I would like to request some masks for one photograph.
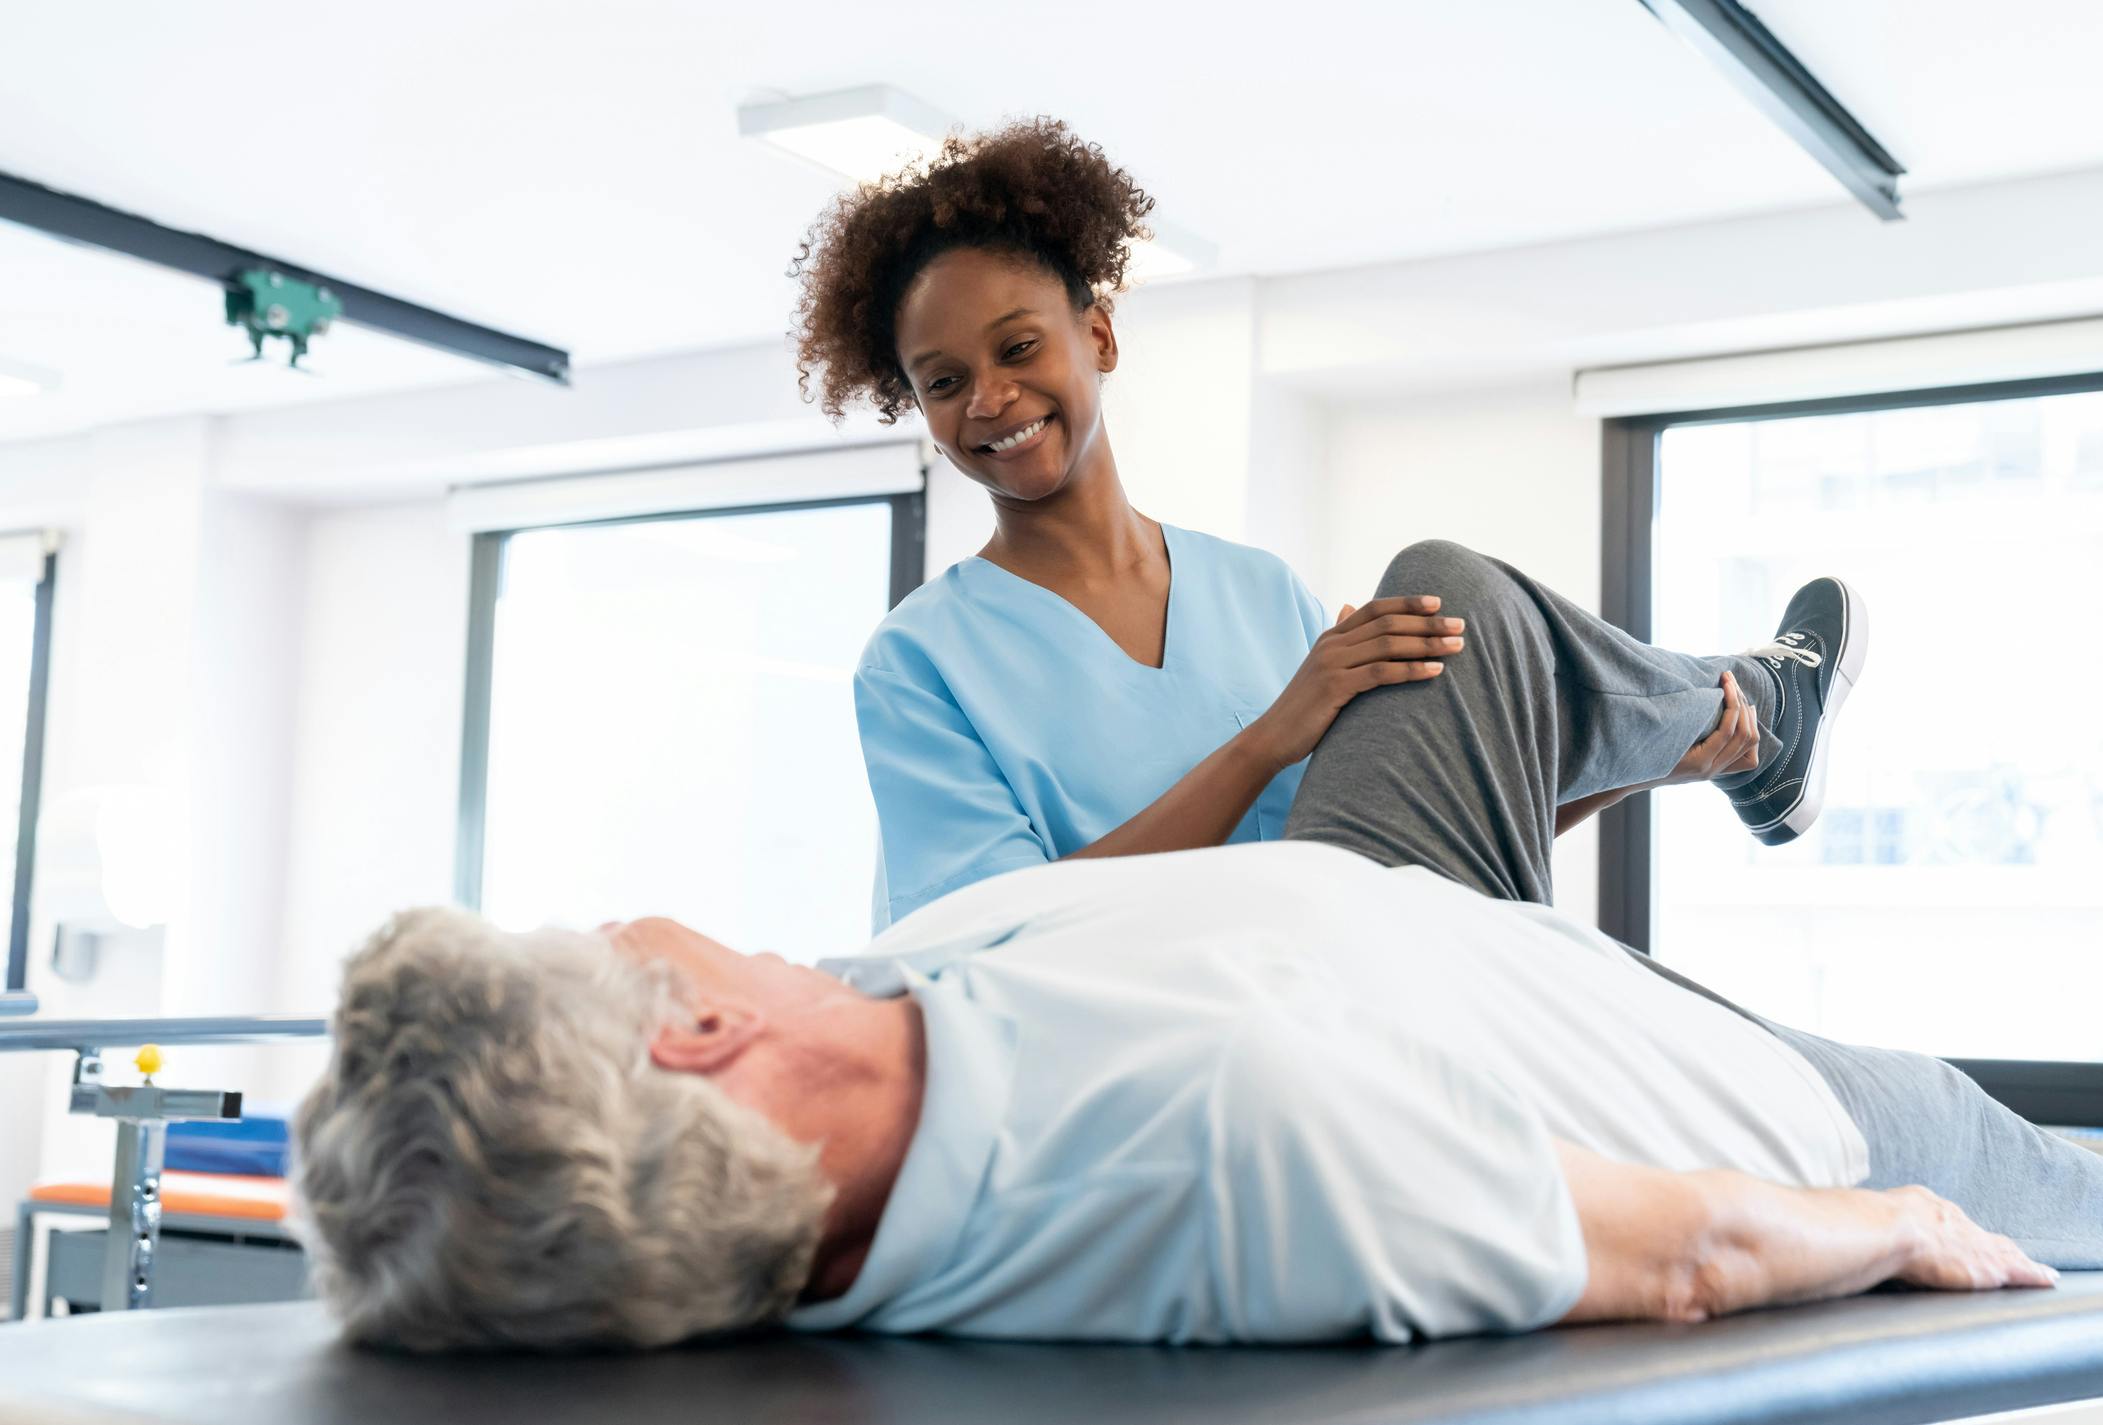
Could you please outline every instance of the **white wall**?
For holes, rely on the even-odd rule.
[[[1334,554],[1329,534],[1329,512],[1333,494],[1329,474],[1331,412],[1310,395],[1279,382],[1258,377],[1251,385],[1250,405],[1249,492],[1244,539],[1277,553],[1300,572],[1304,580],[1318,593],[1332,582]],[[1325,605],[1333,612],[1337,604],[1325,598]]]
[[[202,499],[195,601],[187,658],[190,683],[189,792],[190,802],[188,934],[171,933],[164,1012],[173,1015],[265,1011],[276,1002],[286,946],[282,935],[294,741],[293,708],[310,647],[324,660],[328,649],[306,637],[299,601],[307,552],[308,514],[304,509],[215,489]]]
[[[325,1013],[333,1004],[340,960],[397,909],[452,901],[469,600],[470,540],[449,525],[441,498],[319,513],[308,528],[303,576],[290,606],[308,650],[287,724],[292,749],[277,970],[270,1009],[287,1013]],[[303,1043],[277,1047],[262,1060],[256,1078],[282,1099],[313,1078],[327,1056],[323,1044]]]
[[[289,1012],[326,1007],[333,998],[336,963],[363,931],[375,928],[394,909],[452,900],[469,593],[469,539],[449,529],[441,499],[330,513],[313,521],[298,608],[310,649],[297,697],[282,938],[286,955],[275,1006]]]
[[[1384,402],[1362,401],[1332,407],[1327,435],[1327,569],[1317,591],[1332,610],[1341,602],[1364,603],[1396,550],[1422,538],[1450,538],[1522,568],[1594,611],[1600,591],[1600,423],[1574,416],[1566,384],[1550,381],[1456,395]],[[1558,840],[1554,865],[1557,904],[1588,922],[1597,916],[1597,828],[1585,824]]]
[[[1327,410],[1326,582],[1316,590],[1328,601],[1362,602],[1395,550],[1423,538],[1450,538],[1526,569],[1589,607],[1597,608],[1600,568],[1600,425],[1573,414],[1566,386],[1552,381],[1429,398],[1338,403]]]
[[[1908,194],[1907,221],[1882,225],[1850,204],[1387,265],[1284,277],[1263,283],[1264,373],[1324,395],[1487,390],[1531,378],[1566,379],[1573,369],[2095,314],[2103,308],[2103,254],[2089,236],[2103,223],[2103,169]]]
[[[1103,416],[1122,479],[1135,506],[1155,518],[1235,539],[1245,536],[1250,500],[1250,397],[1256,362],[1255,284],[1241,280],[1146,289],[1124,297],[1116,312],[1121,364],[1103,386]]]

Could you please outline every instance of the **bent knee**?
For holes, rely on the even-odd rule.
[[[1392,558],[1381,581],[1378,592],[1382,597],[1406,594],[1445,594],[1458,580],[1473,585],[1488,573],[1497,572],[1491,560],[1467,546],[1446,539],[1425,539],[1407,546]]]

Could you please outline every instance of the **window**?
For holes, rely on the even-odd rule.
[[[925,498],[914,493],[480,534],[475,611],[487,667],[470,670],[470,720],[463,800],[461,898],[511,928],[668,914],[730,944],[807,960],[864,942],[878,839],[855,727],[849,681],[866,636],[918,577]],[[486,736],[477,747],[477,703],[486,713]]]
[[[0,848],[0,864],[8,871],[8,925],[5,977],[0,992],[22,991],[25,986],[28,956],[29,900],[34,871],[36,822],[39,808],[52,603],[57,562],[39,535],[0,536]]]
[[[1608,444],[1626,493],[1617,519],[1636,537],[1608,556],[1633,567],[1619,594],[1639,634],[1687,651],[1728,651],[1765,639],[1792,589],[1822,572],[1846,576],[1866,597],[1872,637],[1864,678],[1836,729],[1824,810],[1812,832],[1783,849],[1756,846],[1721,797],[1678,791],[1649,799],[1647,835],[1609,828],[1602,892],[1616,879],[1624,906],[1646,901],[1619,932],[1645,931],[1659,958],[1767,1016],[1829,1037],[1947,1055],[1982,1075],[2065,1089],[2052,1109],[2015,1105],[2061,1122],[2103,1123],[2103,1047],[2092,1022],[2103,979],[2103,740],[2092,710],[2103,697],[2103,666],[2088,656],[2103,558],[2103,388],[2091,380],[1621,424]]]

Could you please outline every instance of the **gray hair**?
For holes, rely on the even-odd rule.
[[[415,1350],[603,1344],[647,1346],[774,1321],[788,1312],[810,1271],[831,1191],[816,1170],[816,1148],[801,1146],[703,1077],[655,1068],[648,1049],[656,1028],[682,1016],[670,970],[634,965],[597,936],[552,929],[514,936],[463,910],[432,907],[398,914],[346,962],[329,1067],[294,1121],[295,1229],[312,1256],[316,1288],[354,1340]]]

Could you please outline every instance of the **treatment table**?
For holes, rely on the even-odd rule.
[[[1479,1425],[1801,1425],[1912,1425],[2103,1397],[2103,1273],[2069,1273],[2056,1290],[1953,1295],[1896,1292],[1734,1317],[1697,1326],[1600,1326],[1414,1346],[1271,1349],[1042,1345],[919,1338],[770,1336],[637,1355],[412,1357],[346,1349],[317,1303],[159,1310],[0,1327],[0,1425],[158,1422],[194,1425],[696,1425],[809,1425],[861,1421],[900,1425],[1253,1425],[1405,1425],[1412,1422]]]

